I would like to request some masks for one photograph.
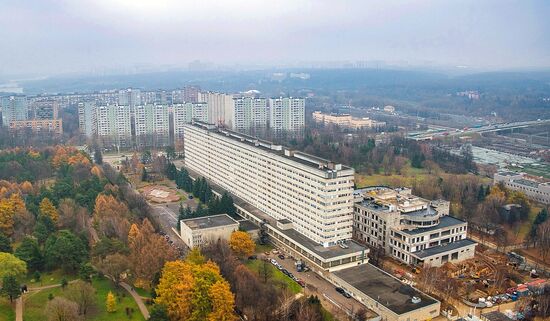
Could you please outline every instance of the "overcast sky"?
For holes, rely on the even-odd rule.
[[[0,0],[0,75],[35,74],[47,75],[71,72],[82,72],[131,67],[137,65],[163,65],[186,66],[189,61],[198,60],[219,64],[274,65],[293,64],[299,62],[373,60],[418,64],[457,65],[492,68],[550,67],[550,1],[463,0],[392,1],[388,0],[267,0],[263,1],[243,0]]]

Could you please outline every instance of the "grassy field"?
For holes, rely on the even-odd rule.
[[[262,253],[270,251],[274,249],[274,247],[270,244],[265,244],[263,245],[256,243],[256,250],[255,248],[256,253]]]
[[[541,176],[550,179],[550,164],[544,163],[543,164],[533,165],[525,165],[521,168],[509,166],[508,169],[527,173],[528,174],[535,176]]]
[[[360,173],[356,173],[355,178],[356,184],[358,188],[370,186],[390,186],[394,187],[403,186],[411,186],[414,180],[421,181],[427,176],[431,175],[424,169],[415,168],[411,166],[408,162],[402,170],[401,174],[393,173],[389,174],[391,175],[377,174],[369,175]]]
[[[273,264],[268,263],[268,268],[270,269],[272,277],[276,282],[276,283],[280,284],[282,288],[288,289],[294,293],[298,293],[302,291],[302,287],[297,283],[284,274],[272,265]],[[262,260],[249,260],[244,264],[248,267],[254,272],[258,273],[263,262]]]
[[[64,274],[61,270],[53,270],[55,271],[45,272],[41,273],[41,277],[39,283],[34,281],[32,273],[22,280],[22,283],[26,285],[31,288],[57,284],[61,284],[61,279],[66,277],[67,281],[73,280],[77,278],[77,276]]]
[[[14,306],[11,305],[8,299],[2,296],[1,298],[0,296],[0,321],[14,321],[15,319],[15,313]]]
[[[96,290],[96,307],[86,316],[85,320],[101,321],[130,320],[144,320],[134,300],[126,291],[121,289],[117,291],[112,283],[106,279],[94,279],[92,284]],[[48,301],[48,297],[50,293],[54,296],[64,297],[64,291],[60,287],[44,290],[37,292],[32,292],[25,296],[24,321],[41,321],[47,319],[44,314],[44,308]],[[117,307],[117,311],[113,313],[107,313],[105,303],[107,294],[111,290],[114,294],[118,293]],[[127,317],[125,311],[126,307],[130,308],[134,310],[131,317]]]

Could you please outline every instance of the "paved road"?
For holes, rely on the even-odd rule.
[[[23,303],[22,296],[20,296],[20,297],[16,299],[16,310],[15,308],[16,316],[16,321],[23,321]]]
[[[124,282],[120,282],[120,285],[133,297],[141,312],[145,319],[145,320],[149,319],[150,315],[147,308],[142,299],[141,296],[136,293],[131,286]]]
[[[335,290],[335,286],[314,272],[297,272],[295,266],[295,261],[288,257],[283,260],[279,259],[277,255],[271,254],[267,257],[275,259],[286,269],[301,279],[306,283],[305,293],[307,296],[312,295],[316,295],[322,301],[324,306],[330,310],[334,315],[342,315],[343,311],[344,310],[356,312],[361,309],[367,308],[363,304],[352,298],[346,298]],[[261,258],[266,257],[262,253]]]

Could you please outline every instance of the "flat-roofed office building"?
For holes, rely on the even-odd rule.
[[[294,230],[315,242],[325,247],[336,245],[352,238],[354,169],[338,164],[245,135],[202,123],[184,124],[185,148],[185,166],[205,177],[277,220],[286,219],[292,222]]]

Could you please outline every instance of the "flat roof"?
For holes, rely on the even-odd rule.
[[[438,301],[430,297],[410,286],[405,284],[381,270],[368,263],[354,267],[337,271],[333,274],[358,290],[392,311],[399,315],[406,313],[437,303]],[[412,297],[418,297],[421,301],[418,303],[412,303]]]
[[[247,232],[257,230],[259,230],[259,227],[250,221],[248,220],[243,220],[239,221],[239,229],[240,229]]]
[[[504,176],[514,176],[521,175],[521,173],[514,172],[510,171],[501,171],[503,172],[498,172],[499,175]]]
[[[540,183],[537,182],[532,180],[525,179],[521,178],[523,179],[514,179],[513,182],[516,183],[526,186],[535,188],[539,188],[538,187]]]
[[[228,225],[239,224],[238,222],[226,214],[221,214],[217,215],[203,217],[186,219],[180,221],[191,229],[194,230],[210,228],[224,226]]]
[[[224,128],[223,130],[212,124],[195,121],[194,123],[188,125],[208,131],[233,140],[262,150],[310,167],[327,172],[335,172],[352,169],[353,168],[332,161],[308,154],[279,145],[272,142],[260,139],[256,137],[233,131]],[[327,167],[329,163],[335,166],[341,166],[341,169],[331,169]],[[291,151],[291,156],[285,154],[285,150]],[[320,168],[320,164],[324,165]]]
[[[494,311],[490,312],[481,314],[481,317],[486,319],[490,321],[514,321],[503,313],[499,311]]]
[[[414,235],[435,231],[441,229],[446,228],[465,223],[466,222],[452,216],[447,215],[440,217],[440,222],[438,225],[430,227],[422,228],[421,227],[411,230],[401,230],[400,232],[410,235]]]
[[[461,240],[450,243],[445,244],[432,247],[419,251],[411,253],[414,256],[422,259],[447,252],[456,250],[473,245],[478,243],[470,239],[463,239]]]

